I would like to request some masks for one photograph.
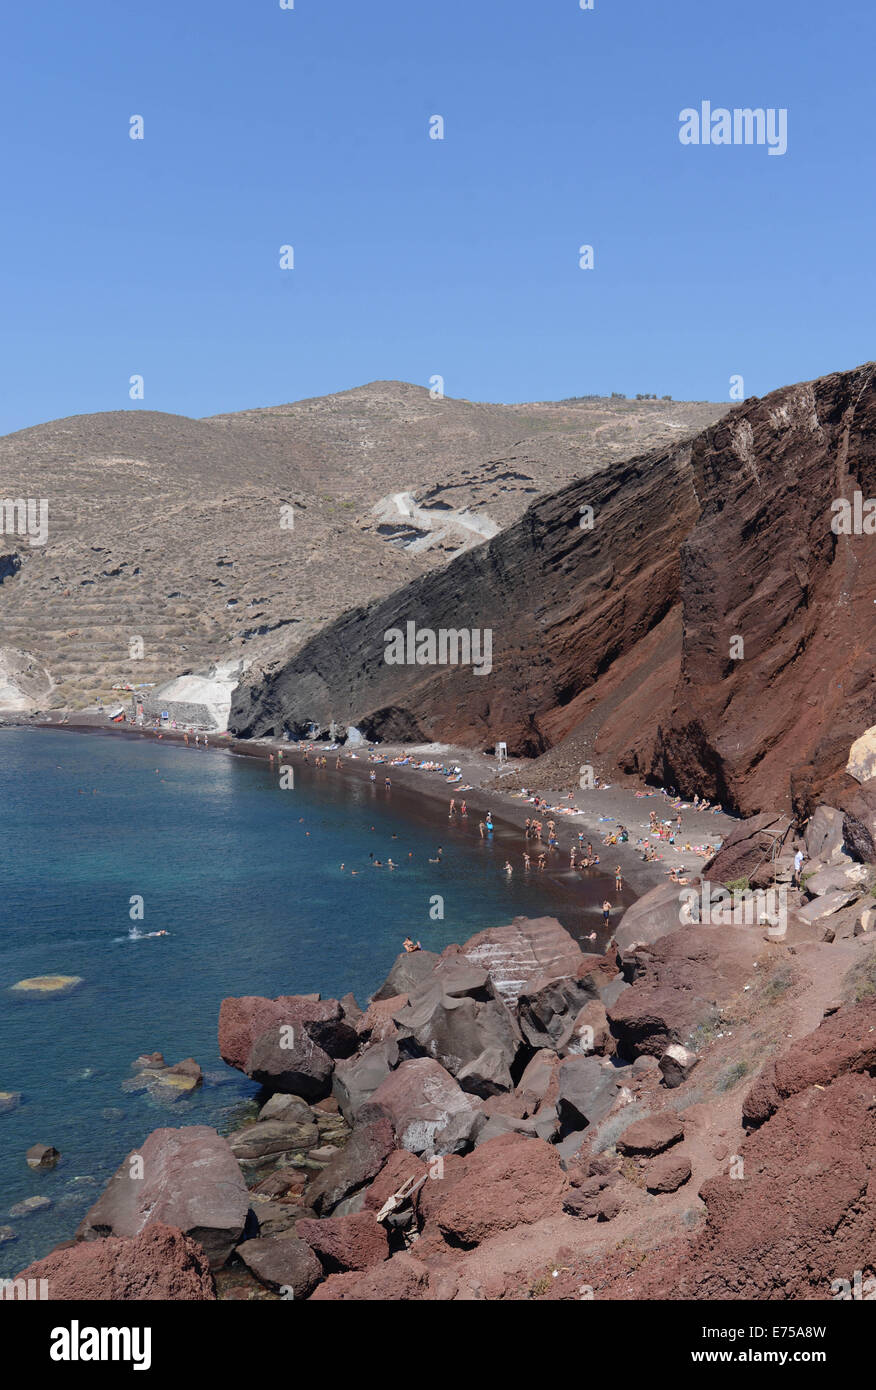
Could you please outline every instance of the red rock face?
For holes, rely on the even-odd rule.
[[[339,1005],[331,1000],[315,1002],[303,996],[287,996],[273,999],[251,996],[225,998],[221,1003],[219,1020],[219,1048],[224,1061],[240,1070],[245,1070],[249,1056],[256,1041],[271,1029],[331,1021],[339,1015]]]
[[[563,1198],[568,1186],[556,1149],[540,1139],[503,1135],[485,1142],[463,1160],[460,1172],[452,1172],[446,1186],[437,1181],[429,1193],[429,1219],[422,1238],[424,1249],[436,1247],[439,1237],[454,1247],[470,1248],[498,1232],[524,1226],[561,1211]]]
[[[750,978],[757,934],[746,928],[721,928],[705,926],[689,926],[664,937],[638,953],[643,972],[606,1012],[621,1054],[629,1060],[643,1054],[661,1056],[670,1042],[687,1046],[699,1027],[715,1020],[715,1008],[733,997]]]
[[[684,629],[680,676],[672,707],[656,741],[650,770],[678,785],[695,786],[746,814],[768,807],[788,807],[794,793],[805,805],[845,763],[852,740],[876,721],[874,598],[876,594],[876,535],[836,535],[831,527],[833,499],[876,496],[876,369],[872,365],[789,388],[743,404],[695,440],[691,462],[703,510],[681,549],[681,587]],[[744,638],[744,658],[733,660],[730,646],[735,636]]]
[[[384,738],[438,738],[486,748],[502,737],[514,754],[539,754],[588,721],[600,755],[690,792],[699,791],[746,815],[768,808],[806,807],[844,766],[852,740],[876,722],[876,623],[876,535],[834,533],[834,499],[876,496],[876,367],[866,366],[747,400],[689,444],[602,469],[532,506],[519,523],[368,611],[356,608],[318,635],[293,658],[240,691],[232,716],[233,731],[252,735],[313,719],[326,725],[332,713]],[[493,630],[492,671],[481,675],[462,665],[386,665],[384,632],[409,620],[419,628]],[[594,507],[594,529],[580,529],[580,510]]]
[[[15,1279],[46,1279],[49,1300],[174,1300],[191,1301],[216,1299],[214,1284],[207,1258],[202,1248],[178,1229],[156,1221],[130,1240],[113,1237],[72,1245],[52,1253],[23,1270]]]
[[[364,1270],[387,1259],[390,1252],[385,1228],[377,1222],[374,1211],[364,1211],[340,1217],[331,1217],[320,1220],[302,1219],[296,1223],[296,1235],[309,1245],[329,1272]]]
[[[108,1236],[134,1237],[150,1225],[161,1223],[178,1228],[197,1241],[203,1249],[213,1269],[221,1268],[243,1232],[249,1206],[249,1196],[238,1164],[227,1141],[210,1127],[193,1125],[175,1129],[166,1128],[153,1131],[135,1154],[128,1155],[77,1230],[77,1238],[89,1241]]]
[[[667,1244],[642,1270],[608,1287],[604,1296],[621,1298],[722,1300],[731,1299],[825,1300],[854,1295],[843,1291],[873,1277],[876,1236],[876,1112],[873,1077],[876,999],[829,1016],[813,1033],[797,1041],[763,1075],[747,1097],[745,1109],[750,1123],[759,1124],[724,1172],[708,1179],[699,1190],[708,1212],[705,1226],[690,1240]]]

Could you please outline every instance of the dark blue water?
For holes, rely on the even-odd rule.
[[[295,764],[295,789],[285,791],[267,764],[217,751],[56,731],[0,731],[0,1090],[24,1093],[21,1107],[0,1117],[0,1226],[11,1225],[18,1239],[0,1246],[0,1276],[7,1277],[69,1235],[124,1156],[156,1126],[207,1123],[227,1131],[257,1089],[219,1058],[215,1025],[225,995],[355,992],[361,1005],[382,981],[408,933],[434,951],[514,916],[555,912],[570,926],[569,912],[549,898],[550,886],[501,873],[508,847],[499,826],[493,844],[478,840],[477,825],[449,828],[415,793],[356,780]],[[170,1106],[121,1089],[138,1054],[155,1050],[172,1063],[192,1055],[208,1075],[204,1088]],[[84,978],[79,990],[62,998],[19,999],[7,991],[20,978],[56,973]],[[57,1170],[33,1173],[25,1164],[24,1152],[35,1142],[53,1144],[64,1156]],[[135,928],[171,933],[163,938],[131,941],[130,898],[143,898],[146,917]],[[53,1208],[18,1219],[8,1208],[34,1194],[50,1197]],[[369,867],[369,852],[400,864],[396,872]],[[435,894],[444,898],[444,920],[429,918]],[[445,850],[440,866],[427,862],[439,842]]]

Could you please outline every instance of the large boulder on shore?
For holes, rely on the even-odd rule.
[[[524,988],[518,999],[517,1016],[520,1030],[527,1043],[534,1048],[562,1051],[573,1042],[574,1027],[583,1007],[599,998],[597,992],[599,976],[594,970],[579,978],[571,977],[549,980],[534,980]]]
[[[486,929],[470,938],[461,948],[462,955],[489,974],[495,993],[510,1007],[514,1006],[528,982],[538,979],[545,981],[567,976],[575,976],[582,963],[582,953],[578,944],[554,917],[534,918],[517,917],[507,926]]]
[[[651,1156],[661,1153],[684,1138],[684,1126],[675,1113],[662,1112],[636,1120],[626,1128],[622,1135],[617,1141],[616,1147],[622,1154]]]
[[[237,1247],[236,1253],[261,1283],[275,1291],[283,1291],[286,1297],[290,1291],[293,1299],[306,1299],[325,1275],[322,1264],[308,1244],[297,1235],[287,1234],[247,1240]]]
[[[792,832],[792,821],[786,814],[772,811],[765,811],[740,821],[728,834],[716,854],[702,868],[703,881],[725,884],[746,878],[754,886],[772,881],[771,856],[780,851],[790,839]]]
[[[387,1259],[389,1255],[389,1245],[386,1231],[370,1209],[348,1215],[321,1219],[301,1219],[296,1224],[296,1233],[316,1254],[327,1273],[364,1270]]]
[[[363,1107],[400,1061],[399,1049],[395,1040],[389,1040],[368,1047],[360,1054],[337,1063],[332,1081],[332,1093],[347,1123],[352,1125],[356,1122]]]
[[[679,885],[668,882],[659,885],[645,893],[625,911],[618,926],[613,935],[618,951],[622,955],[636,946],[650,944],[664,936],[678,930],[682,923],[680,912],[682,905]]]
[[[342,1005],[336,1000],[320,1000],[307,996],[285,996],[274,999],[247,996],[222,1000],[219,1021],[219,1049],[224,1060],[270,1090],[299,1095],[308,1100],[322,1099],[330,1093],[335,1059],[352,1056],[358,1045],[358,1038],[354,1028],[344,1019]]]
[[[715,1021],[718,1007],[734,996],[751,977],[756,950],[750,928],[689,926],[664,937],[639,953],[642,973],[607,1010],[609,1025],[618,1042],[618,1052],[629,1061],[645,1053],[660,1058],[670,1042],[687,1047],[695,1042],[698,1029]]]
[[[556,1148],[541,1139],[506,1133],[481,1145],[459,1163],[443,1182],[431,1184],[428,1220],[423,1235],[423,1249],[435,1245],[437,1235],[455,1248],[475,1246],[496,1233],[531,1224],[561,1211],[568,1183]]]
[[[319,1286],[311,1297],[311,1301],[360,1301],[377,1302],[422,1301],[429,1297],[429,1272],[426,1266],[407,1251],[400,1251],[389,1260],[365,1271],[331,1275]]]
[[[384,1001],[400,995],[409,995],[431,972],[442,957],[428,951],[421,950],[410,952],[403,952],[398,955],[385,981],[371,997],[371,1003]]]
[[[179,1129],[157,1129],[150,1134],[140,1148],[128,1155],[77,1230],[77,1240],[95,1240],[107,1236],[134,1237],[150,1224],[160,1223],[177,1228],[203,1248],[212,1269],[220,1269],[241,1237],[249,1208],[249,1196],[240,1168],[227,1141],[207,1126],[191,1126]]]
[[[511,1071],[520,1045],[520,1033],[512,1016],[502,1001],[496,998],[489,975],[462,955],[450,955],[439,960],[435,968],[413,991],[407,1004],[394,1015],[400,1048],[409,1052],[412,1041],[419,1051],[441,1063],[459,1082],[463,1089],[484,1097],[512,1087]]]
[[[436,1061],[425,1057],[404,1062],[381,1083],[360,1111],[359,1120],[364,1123],[385,1118],[391,1123],[399,1146],[417,1154],[450,1154],[470,1146],[483,1120],[480,1102],[462,1090],[457,1081]]]
[[[243,1127],[230,1135],[229,1144],[236,1159],[243,1163],[257,1163],[261,1161],[274,1160],[285,1154],[300,1153],[317,1147],[321,1141],[316,1123],[270,1118]]]
[[[199,1244],[172,1226],[156,1221],[129,1239],[114,1237],[68,1245],[35,1262],[15,1276],[16,1280],[46,1279],[50,1299],[65,1301],[210,1301],[216,1298],[214,1282],[206,1254]]]
[[[558,1088],[556,1103],[559,1118],[564,1134],[577,1131],[597,1123],[609,1113],[618,1096],[618,1075],[612,1065],[599,1056],[573,1055],[560,1062],[557,1074]]]
[[[330,1213],[339,1203],[377,1177],[395,1148],[395,1138],[391,1122],[385,1118],[366,1124],[357,1125],[346,1145],[333,1156],[325,1167],[308,1186],[307,1201],[319,1215]]]

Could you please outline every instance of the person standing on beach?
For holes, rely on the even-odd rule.
[[[486,829],[484,821],[479,821],[479,833],[482,839],[484,838]]]
[[[391,781],[389,777],[385,777],[385,790],[390,792],[391,786]]]
[[[616,892],[619,893],[622,891],[622,875],[621,866],[618,864],[615,871],[615,880]]]
[[[592,860],[594,856],[593,850],[592,843],[588,842],[587,849],[587,856],[589,860]]]
[[[461,801],[460,813],[462,817],[467,817],[468,814],[467,809],[467,804],[465,800]]]
[[[531,864],[530,857],[528,853],[523,853],[524,868],[526,872],[530,871]]]
[[[449,805],[449,814],[448,819],[452,819],[454,813],[455,805],[455,798],[451,798]]]
[[[603,918],[603,923],[606,928],[609,926],[611,911],[612,909],[611,904],[608,900],[604,900],[602,908]]]

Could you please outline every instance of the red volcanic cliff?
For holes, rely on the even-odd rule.
[[[835,499],[876,496],[876,367],[870,365],[746,401],[686,445],[592,468],[584,478],[533,505],[519,522],[436,573],[425,575],[371,609],[353,608],[287,661],[253,672],[235,696],[232,731],[246,736],[337,721],[357,725],[371,737],[447,740],[484,748],[503,738],[512,753],[538,755],[585,724],[598,732],[596,751],[624,767],[706,795],[746,814],[764,807],[808,807],[827,782],[842,774],[852,741],[876,721],[876,690],[871,679],[876,625],[876,535],[835,533]],[[387,665],[385,633],[411,621],[420,629],[491,629],[492,661],[488,674],[450,664]],[[593,507],[593,529],[581,528],[582,507]]]
[[[764,807],[788,806],[793,793],[802,809],[845,764],[852,741],[876,721],[876,687],[872,678],[876,649],[876,535],[834,533],[834,499],[876,496],[876,369],[872,365],[776,392],[743,405],[695,439],[691,460],[702,513],[681,549],[683,632],[680,675],[672,705],[660,725],[648,771],[681,786],[696,787],[748,814]]]

